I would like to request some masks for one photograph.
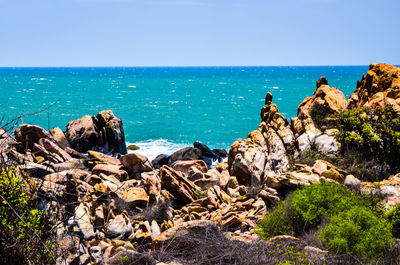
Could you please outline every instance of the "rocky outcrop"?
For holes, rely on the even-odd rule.
[[[366,75],[363,75],[362,80],[357,82],[357,87],[353,94],[349,97],[348,104],[349,108],[364,107],[373,109],[385,106],[386,105],[392,105],[395,110],[400,114],[400,68],[398,67],[381,63],[379,64],[371,64]]]
[[[127,152],[124,133],[122,125],[122,120],[115,116],[112,111],[100,111],[96,116],[86,115],[79,119],[71,121],[67,124],[67,130],[65,134],[72,148],[80,152],[86,152],[89,150],[95,150],[100,151],[103,153],[114,153],[126,154]]]
[[[264,176],[271,174],[277,174],[285,172],[288,168],[288,160],[286,152],[286,146],[291,146],[293,139],[293,134],[290,128],[289,123],[285,117],[279,113],[277,106],[272,101],[272,94],[268,93],[265,100],[265,105],[261,111],[261,123],[258,130],[249,133],[248,138],[244,140],[240,139],[233,143],[229,151],[228,161],[230,174],[236,176],[240,182],[247,185],[250,184],[254,186],[260,185],[264,180]]]
[[[261,111],[261,122],[257,130],[250,132],[246,138],[235,141],[229,151],[228,163],[221,160],[226,154],[221,148],[212,150],[197,141],[193,146],[179,150],[171,156],[163,155],[158,157],[151,163],[139,151],[118,157],[100,152],[121,153],[122,122],[110,112],[102,112],[95,116],[85,116],[69,123],[65,139],[60,129],[46,130],[37,126],[22,125],[15,132],[16,143],[6,132],[0,131],[0,148],[9,161],[17,165],[18,172],[22,172],[29,189],[37,189],[36,197],[40,198],[39,205],[48,211],[55,220],[61,250],[68,252],[67,256],[60,256],[59,264],[103,264],[119,261],[126,255],[150,255],[150,249],[158,250],[176,243],[175,236],[208,233],[207,227],[213,226],[215,233],[222,233],[231,240],[250,243],[258,240],[252,234],[259,221],[267,212],[290,192],[297,188],[326,181],[341,183],[353,189],[370,194],[379,194],[384,200],[385,208],[391,209],[400,202],[400,175],[394,175],[386,180],[374,183],[361,181],[327,161],[317,160],[312,167],[307,165],[294,163],[291,157],[307,154],[305,150],[329,154],[337,152],[340,147],[337,143],[335,129],[317,127],[318,119],[325,115],[339,112],[346,108],[343,94],[328,86],[326,78],[317,80],[317,89],[312,97],[306,98],[299,106],[299,116],[292,118],[291,123],[278,111],[278,107],[272,102],[272,94],[268,93]],[[372,76],[362,80],[356,94],[365,90],[372,101],[374,84],[392,89],[391,96],[396,90],[396,81],[389,78],[395,76],[389,66],[371,66]],[[325,256],[326,252],[306,245],[302,240],[284,234],[259,243],[271,247],[284,244],[301,246],[302,251],[314,255]],[[210,162],[220,161],[214,168],[210,168]],[[369,78],[373,81],[370,88],[367,82]],[[151,258],[151,264],[156,264],[156,259]],[[52,214],[53,208],[60,212]],[[356,104],[350,99],[349,105]],[[64,249],[73,246],[73,250]],[[389,84],[385,78],[392,80]]]

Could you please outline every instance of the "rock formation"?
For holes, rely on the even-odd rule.
[[[126,154],[127,152],[124,133],[122,125],[122,120],[115,116],[112,111],[101,111],[95,116],[86,115],[79,119],[71,121],[67,124],[67,130],[65,134],[72,148],[80,152],[86,152],[89,150],[97,150],[106,153],[114,153]]]
[[[227,237],[242,242],[259,242],[252,234],[253,229],[271,206],[282,200],[289,191],[302,186],[318,183],[322,180],[341,183],[366,193],[380,193],[384,198],[385,208],[391,208],[400,202],[400,178],[398,174],[378,183],[362,182],[327,161],[317,160],[313,166],[292,163],[291,156],[307,155],[307,150],[328,154],[339,151],[334,129],[318,127],[318,120],[351,107],[367,106],[372,108],[387,103],[399,107],[399,68],[380,64],[372,66],[348,102],[337,88],[329,87],[326,78],[317,80],[317,88],[312,97],[308,97],[299,105],[297,117],[287,120],[272,101],[272,93],[267,93],[264,106],[261,111],[261,122],[257,130],[250,132],[245,139],[235,140],[229,151],[228,162],[218,163],[215,168],[210,168],[210,160],[220,160],[227,155],[222,149],[211,150],[201,143],[179,150],[170,156],[161,155],[151,162],[140,153],[140,149],[132,153],[117,157],[112,155],[126,153],[122,121],[110,111],[103,111],[95,116],[86,116],[68,123],[65,134],[57,127],[49,132],[38,126],[24,124],[14,131],[15,140],[6,132],[0,132],[0,149],[3,155],[22,172],[29,175],[25,180],[31,189],[36,188],[41,199],[41,204],[48,212],[61,211],[63,216],[53,215],[61,225],[57,226],[59,252],[68,251],[68,259],[60,255],[57,264],[102,264],[125,257],[121,253],[140,255],[149,250],[158,250],[167,244],[175,244],[173,240],[177,233],[204,232],[211,225],[223,227]],[[290,236],[280,236],[261,243],[271,246],[286,242],[299,244],[312,255],[325,255],[322,250],[306,246],[305,242]]]

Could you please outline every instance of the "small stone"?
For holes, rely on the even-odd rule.
[[[139,146],[132,144],[128,146],[127,149],[133,151],[139,150],[141,148]]]

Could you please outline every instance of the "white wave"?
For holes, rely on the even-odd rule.
[[[129,85],[128,87],[132,88],[136,88],[136,86],[134,85]]]
[[[274,89],[278,89],[280,87],[276,86],[271,87]]]
[[[169,141],[165,139],[155,139],[157,140],[150,139],[150,140],[134,142],[135,143],[128,143],[127,141],[126,145],[128,146],[132,144],[137,146],[141,149],[139,149],[135,151],[128,150],[128,153],[136,152],[140,154],[144,155],[151,161],[157,156],[161,154],[164,154],[169,155],[173,153],[178,150],[188,146],[192,146],[191,144],[175,143]]]

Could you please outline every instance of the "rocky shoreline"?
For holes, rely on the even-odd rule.
[[[303,186],[319,183],[323,180],[338,183],[357,189],[366,194],[380,194],[386,209],[391,209],[400,203],[400,172],[375,183],[360,180],[339,167],[325,160],[317,160],[311,165],[298,163],[296,159],[307,157],[310,151],[329,157],[341,151],[341,143],[337,138],[337,129],[319,125],[317,121],[348,109],[366,107],[373,109],[390,105],[400,114],[400,68],[384,64],[373,64],[358,84],[348,101],[340,90],[328,85],[328,80],[323,77],[318,80],[316,89],[311,97],[306,97],[298,107],[298,115],[289,121],[280,113],[271,93],[267,93],[264,106],[261,110],[261,122],[258,128],[248,134],[247,138],[234,141],[228,153],[221,149],[210,150],[207,146],[197,142],[168,156],[161,154],[152,161],[140,154],[140,150],[127,154],[122,120],[109,111],[102,111],[94,116],[84,116],[67,124],[66,131],[56,128],[48,131],[36,125],[21,124],[13,133],[2,131],[0,139],[0,150],[5,164],[13,165],[30,177],[23,178],[27,188],[36,192],[42,208],[53,215],[60,255],[56,264],[123,264],[116,261],[126,256],[157,251],[178,243],[173,240],[177,233],[195,231],[202,233],[209,227],[217,226],[229,240],[245,243],[256,242],[268,247],[284,243],[299,245],[300,250],[312,256],[314,264],[327,262],[328,252],[308,245],[303,240],[287,235],[261,240],[252,231],[270,208],[292,191]],[[182,260],[158,260],[153,257],[143,264],[188,264]],[[215,168],[211,168],[212,161],[218,161]],[[228,162],[222,162],[227,156]]]

